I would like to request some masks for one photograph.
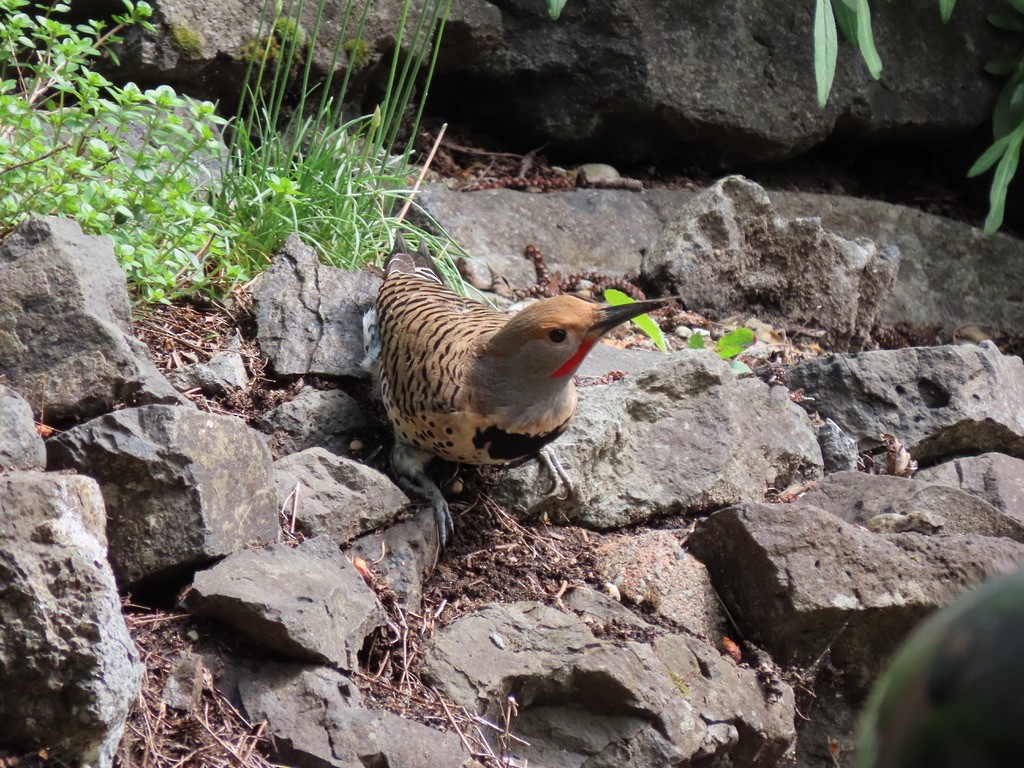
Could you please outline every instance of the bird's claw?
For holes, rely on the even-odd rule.
[[[562,466],[560,461],[554,451],[547,447],[538,452],[538,460],[551,477],[551,485],[546,493],[547,497],[564,501],[574,498],[576,493],[575,486],[571,478]],[[563,492],[559,494],[557,492],[560,486]]]

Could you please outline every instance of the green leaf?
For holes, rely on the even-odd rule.
[[[552,20],[558,20],[567,0],[547,0],[549,15]]]
[[[1005,152],[996,169],[990,191],[990,210],[985,222],[984,230],[986,234],[992,234],[997,231],[1003,222],[1006,197],[1009,184],[1016,172],[1019,163],[1022,140],[1024,140],[1024,124],[1021,124],[1011,135]]]
[[[832,0],[832,6],[838,28],[842,32],[843,36],[850,45],[858,47],[857,36],[857,10],[855,6],[856,0]]]
[[[705,349],[707,337],[705,333],[694,331],[687,341],[686,349]]]
[[[754,373],[747,364],[737,360],[732,360],[730,363],[730,367],[734,373],[738,375]]]
[[[816,8],[814,24],[814,64],[817,87],[817,100],[820,108],[824,108],[827,103],[834,79],[838,49],[836,23],[831,0],[816,0]]]
[[[858,0],[856,9],[857,15],[857,40],[859,49],[871,75],[875,80],[879,79],[882,68],[882,62],[874,44],[868,0]]]
[[[967,172],[967,177],[971,178],[986,172],[1001,158],[1002,158],[1012,137],[1008,135],[996,141],[988,148],[983,153]]]
[[[939,0],[940,13],[943,23],[947,23],[950,19],[956,2],[956,0]]]
[[[1024,0],[1006,0],[1014,9],[1023,14],[1024,14]]]
[[[992,60],[985,65],[985,71],[990,74],[1001,76],[1009,75],[1019,67],[1024,57],[1020,56],[1016,56],[1015,58]]]
[[[1024,114],[1020,109],[1021,100],[1020,93],[1024,80],[1019,70],[1010,77],[999,94],[993,112],[992,120],[994,138],[998,139],[1011,134],[1024,119]]]
[[[661,352],[667,354],[668,350],[664,336],[660,328],[649,315],[643,314],[633,318],[632,322],[636,324],[645,334],[649,336]],[[606,289],[603,294],[604,299],[608,304],[615,306],[637,302],[621,291],[613,289]]]
[[[752,330],[745,328],[738,328],[722,336],[717,343],[715,349],[719,356],[723,359],[728,359],[736,357],[755,342],[755,336]]]
[[[1009,13],[990,13],[987,18],[990,24],[998,28],[1015,32],[1024,32],[1024,18],[1017,14]]]

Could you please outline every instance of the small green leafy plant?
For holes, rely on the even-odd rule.
[[[756,342],[753,330],[741,327],[723,335],[715,345],[715,350],[721,359],[728,361],[733,371],[738,374],[752,373],[751,369],[744,363],[736,359],[741,353]],[[706,334],[697,332],[691,335],[687,344],[687,349],[704,349],[706,345]]]
[[[664,336],[660,328],[648,314],[643,314],[633,318],[632,322],[640,328],[654,343],[661,352],[667,354],[668,350]],[[636,302],[624,292],[609,288],[604,290],[603,295],[604,300],[610,305],[615,306]]]
[[[217,131],[224,121],[215,115],[213,105],[180,96],[168,86],[142,91],[132,83],[117,87],[93,68],[101,56],[110,55],[122,29],[135,23],[149,28],[150,5],[123,0],[126,12],[113,17],[115,25],[109,29],[99,20],[71,26],[53,17],[69,10],[67,3],[50,3],[44,12],[27,0],[0,0],[0,161],[0,239],[31,214],[72,216],[88,234],[109,235],[132,288],[143,302],[162,302],[193,288],[210,289],[212,281],[206,260],[224,255],[227,246],[220,219],[207,202],[204,186],[211,178],[204,162],[215,161],[219,146]]]

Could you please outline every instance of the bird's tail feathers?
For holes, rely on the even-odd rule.
[[[401,234],[396,231],[393,246],[385,267],[385,277],[396,272],[412,274],[444,284],[443,277],[433,256],[427,248],[425,241],[421,239],[418,251],[414,252],[409,248]]]

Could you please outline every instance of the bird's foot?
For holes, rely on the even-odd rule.
[[[557,455],[551,447],[545,447],[537,454],[537,459],[540,464],[548,473],[551,479],[551,485],[546,494],[547,498],[556,498],[560,500],[568,500],[575,496],[576,491],[574,483],[563,467]],[[562,493],[557,493],[561,485]]]
[[[407,492],[420,496],[427,500],[432,511],[438,532],[439,545],[442,550],[454,535],[454,522],[449,507],[438,486],[425,475],[420,475],[415,478],[399,477],[398,482],[401,488]]]

